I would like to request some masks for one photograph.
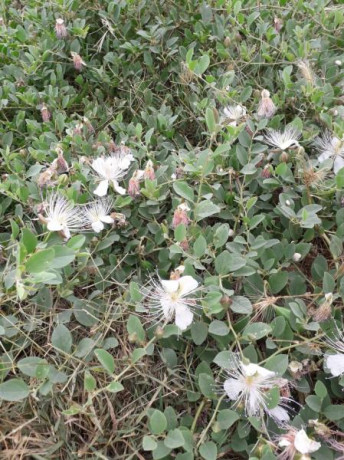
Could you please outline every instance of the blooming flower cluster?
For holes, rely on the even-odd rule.
[[[97,200],[86,205],[82,205],[76,206],[59,193],[52,193],[47,200],[42,206],[44,214],[40,213],[39,216],[41,222],[47,225],[48,230],[54,232],[59,232],[66,241],[71,237],[71,233],[80,231],[90,229],[97,233],[101,232],[105,226],[104,224],[114,224],[115,220],[119,220],[124,218],[123,214],[115,213],[110,213],[113,206],[112,200],[106,198]]]

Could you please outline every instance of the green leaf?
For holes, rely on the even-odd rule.
[[[13,402],[23,400],[28,396],[30,391],[27,385],[22,379],[18,379],[14,378],[0,384],[0,399]]]
[[[228,224],[222,224],[216,229],[213,240],[214,245],[216,249],[221,247],[227,242],[230,228]]]
[[[271,326],[267,324],[260,322],[255,322],[257,323],[252,323],[246,326],[244,329],[243,334],[242,332],[243,337],[247,338],[250,340],[258,340],[262,338],[271,332]]]
[[[142,446],[144,451],[153,451],[156,449],[157,445],[156,441],[151,436],[147,436],[147,435],[143,437]]]
[[[231,427],[240,417],[235,411],[228,409],[222,409],[224,410],[220,410],[217,417],[217,421],[220,427],[220,429],[225,430]]]
[[[209,200],[205,200],[196,205],[194,212],[195,216],[195,218],[197,222],[210,216],[220,212],[220,207],[216,205],[212,202]]]
[[[316,383],[315,387],[315,391],[316,395],[320,397],[322,399],[324,399],[327,395],[328,394],[327,389],[323,382],[321,382],[320,380]]]
[[[231,310],[236,313],[243,314],[251,314],[253,310],[252,304],[248,298],[241,296],[233,296],[231,299],[232,303],[230,305]]]
[[[215,320],[211,322],[209,326],[209,333],[219,336],[224,336],[228,334],[229,333],[229,329],[227,325],[227,324],[222,321],[216,320]]]
[[[276,408],[280,400],[280,395],[278,387],[275,387],[265,392],[265,399],[268,409],[271,409]]]
[[[52,249],[54,249],[55,254],[50,267],[55,269],[62,268],[66,266],[71,264],[71,262],[73,262],[75,258],[75,251],[65,246],[53,246]]]
[[[166,430],[167,426],[167,420],[164,414],[159,410],[154,410],[150,416],[149,419],[149,428],[152,434],[157,435],[161,434],[162,433]]]
[[[72,346],[73,341],[71,332],[67,329],[67,327],[62,324],[56,326],[52,334],[52,336],[51,340],[52,344],[56,349],[61,350],[68,354],[70,353]]]
[[[288,273],[286,272],[281,272],[283,271],[273,274],[269,277],[269,282],[270,288],[272,293],[275,294],[279,293],[286,285],[288,281]]]
[[[224,351],[219,352],[215,357],[213,361],[215,363],[220,367],[224,369],[228,369],[232,368],[233,358],[233,352],[232,352],[228,350],[224,350]]]
[[[207,247],[207,243],[205,238],[201,235],[196,239],[196,240],[193,246],[193,251],[195,256],[199,258],[203,256],[205,253]]]
[[[22,241],[28,253],[32,253],[35,251],[38,241],[36,236],[27,229],[25,227],[22,231]]]
[[[327,418],[328,420],[332,421],[336,421],[340,420],[344,418],[344,405],[329,405],[324,409],[323,413]]]
[[[117,393],[124,390],[124,386],[119,382],[115,381],[113,382],[112,382],[105,388],[109,391],[113,393]]]
[[[211,399],[216,398],[215,387],[215,382],[213,376],[205,373],[201,373],[199,376],[198,381],[199,387],[202,394],[207,397]]]
[[[138,317],[134,315],[130,315],[128,320],[127,323],[127,330],[130,336],[135,336],[138,343],[143,343],[145,339],[145,332],[139,318]]]
[[[204,55],[199,59],[198,59],[197,63],[194,69],[194,73],[199,76],[201,75],[205,72],[208,67],[210,63],[210,59],[208,55]]]
[[[132,281],[131,281],[129,286],[129,290],[131,299],[133,302],[137,302],[141,301],[143,297],[141,293],[140,294],[140,289],[137,283]]]
[[[96,381],[96,380],[92,374],[88,371],[85,371],[84,376],[84,390],[88,392],[91,392],[95,390],[97,386]]]
[[[176,193],[180,196],[189,201],[192,202],[194,201],[194,192],[193,190],[186,182],[182,181],[177,181],[173,183],[173,188]]]
[[[27,261],[25,266],[28,273],[39,273],[47,271],[51,266],[51,264],[54,258],[55,254],[54,249],[48,249],[42,250],[32,255]]]
[[[309,407],[315,412],[320,412],[322,404],[322,399],[315,395],[310,395],[306,397],[306,402]]]
[[[205,119],[208,130],[211,134],[216,133],[216,123],[213,109],[208,107],[206,110]]]
[[[48,375],[49,371],[49,365],[46,360],[38,357],[27,357],[18,361],[17,366],[22,373],[28,376],[40,379],[44,378]]]
[[[175,429],[170,431],[169,431],[167,436],[164,441],[165,445],[169,448],[174,449],[184,446],[185,442],[185,440],[183,436],[181,431],[179,429]]]
[[[110,353],[103,349],[94,349],[95,356],[103,367],[109,374],[113,374],[115,370],[115,365],[113,356]]]
[[[288,355],[284,354],[279,354],[277,355],[272,357],[267,360],[264,366],[267,369],[275,372],[280,376],[282,376],[286,371],[288,367]]]
[[[146,349],[144,348],[137,348],[132,352],[131,359],[132,363],[136,363],[138,361],[144,356],[147,354]]]
[[[205,443],[200,446],[199,452],[201,456],[204,460],[216,460],[217,458],[217,447],[215,443],[211,441]]]
[[[338,188],[344,188],[344,168],[341,168],[335,176],[335,181]]]
[[[221,275],[225,275],[230,272],[234,272],[238,270],[246,265],[246,259],[239,255],[230,253],[229,251],[225,250],[215,258],[215,269],[217,273]]]
[[[191,326],[191,336],[193,340],[196,345],[200,345],[206,340],[208,332],[208,328],[206,324],[202,322],[193,322]]]

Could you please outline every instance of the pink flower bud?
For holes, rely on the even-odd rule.
[[[128,194],[133,198],[140,196],[140,181],[142,180],[144,172],[141,170],[136,170],[133,174],[133,175],[129,181],[128,188]]]
[[[71,52],[72,60],[73,60],[74,68],[79,71],[81,71],[83,66],[87,65],[86,64],[83,60],[80,55],[74,52]]]
[[[173,228],[176,228],[178,225],[183,224],[186,226],[190,223],[190,220],[186,212],[190,210],[190,209],[187,204],[183,203],[176,208],[176,209],[173,216],[172,223]]]
[[[51,116],[51,114],[48,109],[46,105],[44,104],[42,104],[41,109],[41,114],[43,122],[48,122],[50,120]]]
[[[280,18],[276,17],[274,19],[274,28],[277,33],[279,33],[283,26],[283,22]]]
[[[258,116],[264,118],[270,118],[273,116],[277,109],[275,105],[270,97],[270,93],[269,91],[264,89],[261,93],[261,98],[258,109]]]
[[[58,39],[66,38],[68,34],[64,22],[64,20],[60,18],[58,18],[57,20],[56,18],[55,29],[56,35]]]
[[[155,178],[155,173],[152,161],[150,160],[149,160],[146,165],[144,172],[144,177],[145,179],[154,180]]]

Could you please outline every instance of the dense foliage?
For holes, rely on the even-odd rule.
[[[306,458],[333,460],[344,450],[344,344],[341,340],[344,287],[343,252],[344,228],[344,8],[340,1],[316,0],[155,0],[2,0],[0,24],[0,273],[0,457],[44,459],[167,459],[186,460]]]

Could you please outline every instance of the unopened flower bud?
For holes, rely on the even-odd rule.
[[[292,257],[292,258],[294,262],[299,262],[301,260],[302,256],[301,254],[296,252]]]
[[[129,334],[128,339],[130,343],[136,343],[138,339],[137,333],[135,332],[131,333],[133,334]]]
[[[289,159],[289,156],[287,152],[283,151],[280,156],[279,159],[280,162],[287,163]]]
[[[154,334],[158,339],[163,337],[164,333],[164,331],[162,327],[161,326],[157,326],[156,330],[155,328]]]
[[[67,31],[66,27],[64,23],[64,20],[60,18],[58,18],[57,20],[56,18],[55,29],[56,35],[58,39],[66,38],[68,34]]]
[[[74,52],[71,52],[72,59],[73,61],[74,67],[76,70],[81,71],[83,66],[86,66],[86,64],[83,60],[80,55]]]
[[[341,66],[342,65],[342,61],[340,60],[335,60],[335,64],[338,66]]]
[[[187,239],[183,240],[180,244],[180,246],[184,251],[188,251],[189,247],[189,243]]]
[[[154,180],[155,178],[155,173],[152,161],[150,160],[149,160],[146,165],[144,171],[144,177],[145,179]]]
[[[186,226],[190,223],[190,220],[187,214],[187,212],[191,210],[190,209],[188,205],[185,203],[181,203],[183,204],[178,205],[177,209],[175,210],[173,218],[172,223],[173,228],[176,228],[178,225],[183,224]]]
[[[43,103],[41,107],[41,114],[43,122],[49,122],[50,118],[51,118],[51,114],[48,109],[46,105]]]
[[[231,41],[230,37],[227,36],[224,40],[224,45],[225,47],[229,47],[231,45]]]
[[[282,28],[283,24],[283,22],[280,18],[276,17],[274,19],[274,28],[277,33],[279,33]]]
[[[271,176],[271,167],[270,165],[266,165],[261,172],[261,177],[265,179],[272,177]]]
[[[285,202],[286,206],[291,206],[291,204],[290,200],[286,200]]]
[[[143,171],[139,170],[138,170],[134,172],[132,177],[130,178],[128,186],[128,194],[133,198],[140,196],[140,181],[143,176]]]
[[[59,185],[64,185],[68,184],[69,180],[69,178],[67,174],[61,174],[60,176],[59,174],[58,181]]]
[[[225,295],[224,294],[220,300],[220,302],[224,310],[227,311],[230,306],[232,303],[232,301],[229,296]]]
[[[229,229],[228,232],[228,237],[232,237],[236,234],[235,233],[233,229]]]
[[[270,118],[273,116],[277,109],[275,105],[270,97],[270,93],[268,90],[264,89],[261,93],[261,98],[258,109],[257,113],[259,117],[264,118]]]

